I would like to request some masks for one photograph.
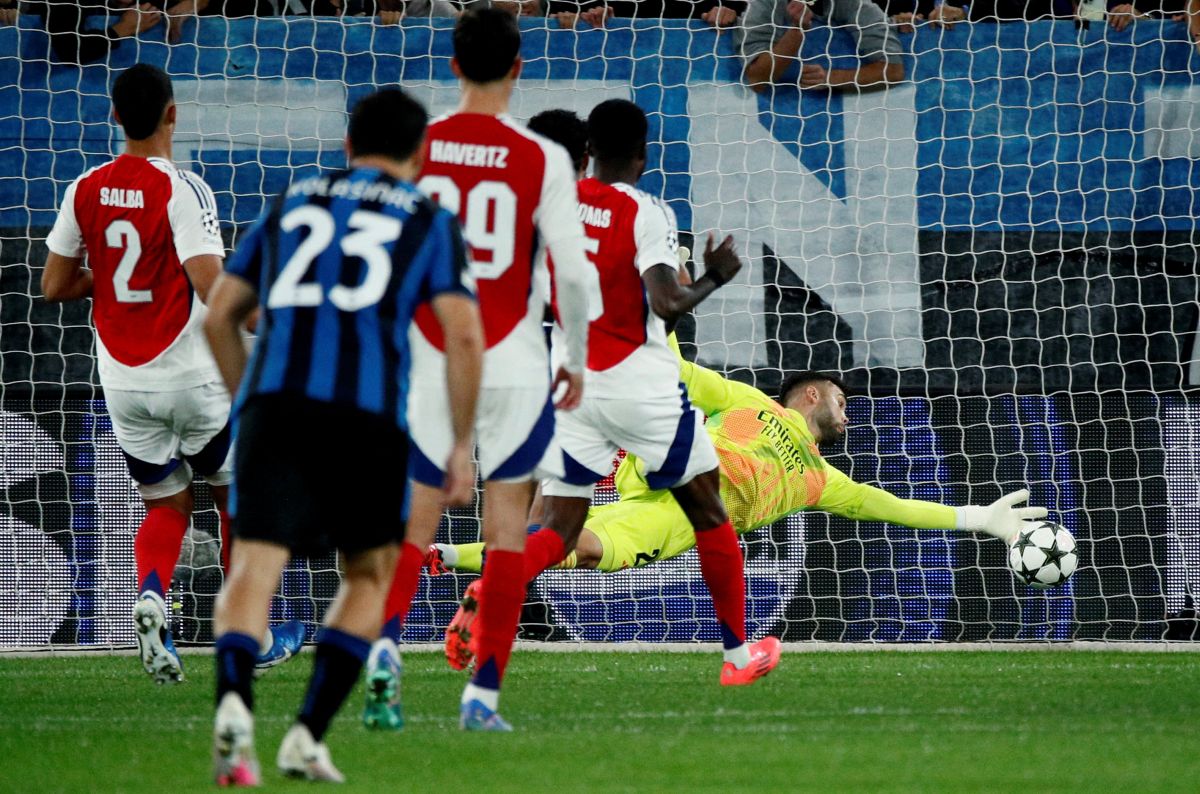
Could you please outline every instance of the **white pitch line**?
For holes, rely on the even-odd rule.
[[[1138,642],[1065,641],[1059,642],[869,643],[791,642],[783,644],[784,653],[939,652],[1020,651],[1051,652],[1098,652],[1105,651],[1171,653],[1200,653],[1200,642]],[[515,645],[516,650],[553,653],[596,652],[621,653],[717,653],[722,649],[719,643],[666,643],[628,642],[614,643],[518,641]],[[78,646],[58,646],[53,648],[35,649],[19,646],[0,646],[0,658],[52,658],[96,655],[115,656],[132,656],[137,653],[134,647],[113,648]],[[441,653],[443,644],[437,642],[400,645],[400,650],[405,653]],[[181,655],[211,655],[213,650],[211,646],[179,647]],[[303,650],[312,650],[311,644]]]

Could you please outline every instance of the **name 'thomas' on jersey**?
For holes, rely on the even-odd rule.
[[[194,291],[181,264],[198,255],[225,256],[212,191],[199,177],[162,158],[143,158],[125,154],[108,163],[85,172],[68,187],[55,224],[45,243],[52,252],[70,258],[84,257],[93,274],[93,316],[97,334],[98,368],[102,385],[110,389],[136,391],[176,391],[220,380],[202,331],[205,308]]]
[[[627,184],[606,184],[592,177],[578,182],[578,212],[588,239],[588,255],[599,276],[598,291],[588,296],[591,313],[585,386],[586,397],[630,399],[631,389],[648,394],[676,393],[679,381],[678,359],[668,345],[665,322],[651,310],[642,277],[643,272],[659,264],[678,270],[676,221],[673,211],[663,202]],[[559,349],[556,326],[555,359]]]
[[[534,285],[544,282],[542,248],[570,255],[563,256],[579,282],[584,278],[583,231],[575,211],[576,201],[575,184],[570,159],[561,147],[521,127],[507,117],[458,112],[430,123],[427,134],[427,154],[418,185],[422,191],[459,217],[469,250],[471,274],[475,280],[486,345],[482,385],[486,388],[526,387],[549,381],[548,359],[542,327],[544,293]],[[418,333],[413,334],[414,367],[425,373],[443,348],[440,329],[429,307],[422,307],[417,314]],[[574,343],[579,360],[566,363],[577,372],[583,365],[586,305],[564,307],[564,313],[578,318]]]

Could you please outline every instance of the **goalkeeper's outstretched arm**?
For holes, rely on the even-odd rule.
[[[815,508],[855,520],[885,522],[918,529],[962,530],[977,531],[999,538],[1011,545],[1020,529],[1022,521],[1044,518],[1047,514],[1046,508],[1034,506],[1017,507],[1029,499],[1029,490],[1023,489],[1006,495],[987,506],[951,507],[928,501],[900,498],[880,488],[855,482],[834,467],[826,466],[827,484]]]

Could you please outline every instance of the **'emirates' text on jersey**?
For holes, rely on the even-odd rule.
[[[524,129],[505,116],[456,113],[431,123],[427,132],[428,151],[419,184],[421,190],[460,218],[468,247],[483,322],[486,348],[482,385],[486,387],[528,387],[548,382],[548,359],[542,327],[544,293],[533,285],[543,282],[541,248],[559,239],[579,236],[574,179],[569,158],[561,147]],[[434,377],[443,343],[431,311],[423,306],[416,317],[420,333],[413,333],[414,357],[426,377]]]
[[[290,186],[240,243],[226,270],[248,281],[257,290],[263,309],[258,328],[259,335],[239,400],[252,395],[288,392],[393,418],[400,427],[407,428],[406,409],[410,360],[408,335],[416,306],[444,293],[472,294],[464,280],[465,248],[455,217],[432,203],[413,186],[373,169],[363,168],[304,179]]]
[[[84,256],[93,274],[93,316],[97,333],[98,369],[102,385],[109,389],[139,391],[175,391],[220,380],[201,328],[205,311],[181,264],[198,255],[225,256],[212,191],[199,177],[163,159],[124,155],[84,173],[68,187],[57,220],[46,242],[49,249],[59,255],[74,258]]]
[[[679,361],[668,345],[665,324],[650,308],[641,274],[659,264],[678,270],[677,233],[674,212],[663,202],[627,184],[607,184],[590,177],[578,182],[579,214],[589,241],[588,256],[598,275],[599,292],[589,295],[590,322],[585,390],[586,397],[627,399],[636,394],[678,392]],[[555,360],[558,356],[559,327],[555,327]]]

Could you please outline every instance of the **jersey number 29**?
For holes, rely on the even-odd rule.
[[[515,254],[516,196],[508,184],[496,181],[481,181],[467,192],[465,213],[462,212],[462,194],[456,183],[449,177],[438,175],[427,175],[420,180],[418,188],[445,209],[463,219],[463,232],[471,251],[470,270],[474,279],[499,279],[514,264]]]

